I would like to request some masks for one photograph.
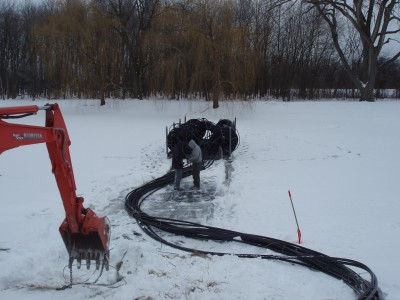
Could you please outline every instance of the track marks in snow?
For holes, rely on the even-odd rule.
[[[141,164],[143,172],[148,172],[151,176],[159,177],[163,175],[168,171],[168,167],[171,162],[167,158],[166,149],[160,146],[160,142],[158,141],[147,145],[140,150],[141,160]],[[168,163],[165,162],[168,160]]]

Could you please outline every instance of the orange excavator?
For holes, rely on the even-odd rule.
[[[47,104],[40,107],[36,105],[0,108],[0,154],[7,150],[21,146],[42,143],[46,143],[52,167],[52,171],[55,177],[62,200],[66,215],[59,229],[69,255],[69,268],[71,268],[75,258],[80,269],[82,260],[86,262],[88,270],[92,261],[96,262],[96,269],[103,268],[109,269],[109,257],[110,225],[107,217],[99,217],[89,208],[83,206],[84,198],[76,196],[76,188],[69,148],[71,143],[61,111],[58,104]],[[44,127],[10,123],[3,120],[7,119],[15,119],[37,114],[38,111],[45,111],[46,119]]]

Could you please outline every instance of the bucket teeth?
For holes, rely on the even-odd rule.
[[[89,258],[86,258],[86,264],[88,271],[90,268],[90,264],[91,262]]]
[[[71,269],[73,261],[75,258],[77,261],[77,268],[80,269],[81,267],[82,260],[86,260],[86,265],[87,269],[90,269],[91,262],[93,259],[96,263],[96,270],[100,270],[100,266],[104,266],[106,270],[109,270],[109,253],[108,251],[94,250],[91,249],[87,250],[73,250],[71,253],[69,266]]]
[[[77,259],[77,268],[80,269],[81,267],[81,259],[80,255]]]

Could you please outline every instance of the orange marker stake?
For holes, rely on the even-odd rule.
[[[298,239],[298,243],[301,244],[301,233],[298,222],[293,203],[291,193],[289,189],[288,192],[291,203],[295,218],[297,226]]]

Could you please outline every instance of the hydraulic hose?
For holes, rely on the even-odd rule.
[[[353,289],[357,294],[359,299],[373,299],[378,300],[383,299],[375,274],[365,265],[357,261],[348,259],[331,257],[310,249],[284,241],[268,237],[249,234],[208,226],[187,221],[151,216],[140,209],[145,199],[158,190],[173,182],[174,172],[172,171],[157,179],[155,179],[131,191],[126,197],[125,202],[125,206],[128,213],[136,219],[138,224],[145,233],[156,240],[170,246],[184,251],[200,253],[212,255],[234,255],[244,258],[259,258],[284,261],[308,267],[315,270],[320,271],[340,280],[341,280]],[[156,228],[163,231],[195,239],[237,242],[264,248],[280,254],[281,255],[247,254],[239,254],[220,252],[205,251],[182,246],[169,242],[162,237],[154,230]],[[370,277],[369,281],[363,278],[348,266],[362,269],[368,273]],[[190,169],[184,168],[183,177],[190,176]]]

